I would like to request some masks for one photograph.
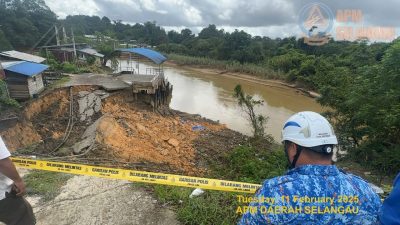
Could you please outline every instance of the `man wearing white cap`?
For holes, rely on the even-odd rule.
[[[282,140],[290,169],[285,175],[266,180],[253,199],[260,200],[251,202],[252,210],[244,214],[239,224],[324,224],[357,224],[361,225],[378,224],[378,214],[381,203],[379,198],[366,181],[361,178],[338,169],[332,162],[333,149],[338,143],[332,127],[324,117],[314,112],[300,112],[289,118],[283,126],[282,135]],[[261,200],[266,198],[276,200],[267,202]]]

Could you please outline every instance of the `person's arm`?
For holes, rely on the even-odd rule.
[[[9,157],[5,158],[0,160],[0,172],[10,179],[14,181],[15,191],[16,189],[17,195],[17,196],[21,196],[25,194],[26,190],[25,184],[24,183],[16,169],[14,165]]]

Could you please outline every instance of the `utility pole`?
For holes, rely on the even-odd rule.
[[[6,79],[5,74],[5,72],[2,66],[1,61],[0,62],[0,80]],[[8,87],[6,84],[4,88],[6,94],[5,98],[6,97],[9,98],[10,98],[9,89],[8,91]],[[2,91],[4,90],[0,90],[0,94]],[[4,97],[4,94],[3,96],[0,96],[0,97]]]
[[[5,77],[5,73],[1,63],[1,60],[0,63],[0,79],[4,79]]]
[[[73,43],[74,56],[74,60],[75,62],[77,58],[76,47],[75,40],[73,30],[73,28],[71,28],[72,39]]]
[[[68,43],[67,36],[64,25],[62,28],[63,34],[63,38],[64,44],[67,44]]]
[[[0,79],[5,79],[5,73],[2,66],[1,61],[0,62]],[[1,24],[0,27],[2,26]],[[1,27],[0,30],[1,32]]]
[[[59,46],[60,45],[60,41],[58,29],[56,25],[53,27],[55,27],[55,31],[57,46]]]

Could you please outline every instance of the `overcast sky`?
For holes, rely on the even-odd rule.
[[[400,27],[400,15],[399,11],[400,5],[400,0],[387,0],[383,1],[373,0],[331,0],[327,1],[297,0],[70,0],[66,1],[54,0],[45,0],[48,5],[60,18],[64,18],[68,15],[91,15],[106,16],[113,20],[121,20],[127,23],[142,23],[148,21],[155,21],[167,30],[175,29],[180,30],[187,27],[196,33],[203,27],[213,24],[228,31],[232,31],[235,29],[242,29],[254,35],[274,37],[285,37],[294,35],[299,36],[301,33],[299,25],[299,14],[302,8],[309,3],[317,2],[321,2],[327,5],[336,16],[336,10],[341,9],[358,9],[362,10],[363,16],[363,22],[356,26],[383,26]]]

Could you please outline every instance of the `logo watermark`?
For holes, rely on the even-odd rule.
[[[308,4],[301,9],[299,16],[299,25],[304,35],[305,33],[304,41],[306,44],[318,46],[328,43],[330,37],[330,33],[333,28],[334,22],[334,15],[330,8],[326,5],[322,3],[312,3]]]
[[[319,46],[328,43],[333,34],[336,41],[354,41],[358,40],[373,41],[393,41],[396,37],[396,29],[393,27],[365,26],[363,24],[364,17],[361,9],[340,9],[334,14],[330,7],[322,3],[311,3],[304,6],[299,13],[299,24],[304,36],[304,43],[314,46]]]

